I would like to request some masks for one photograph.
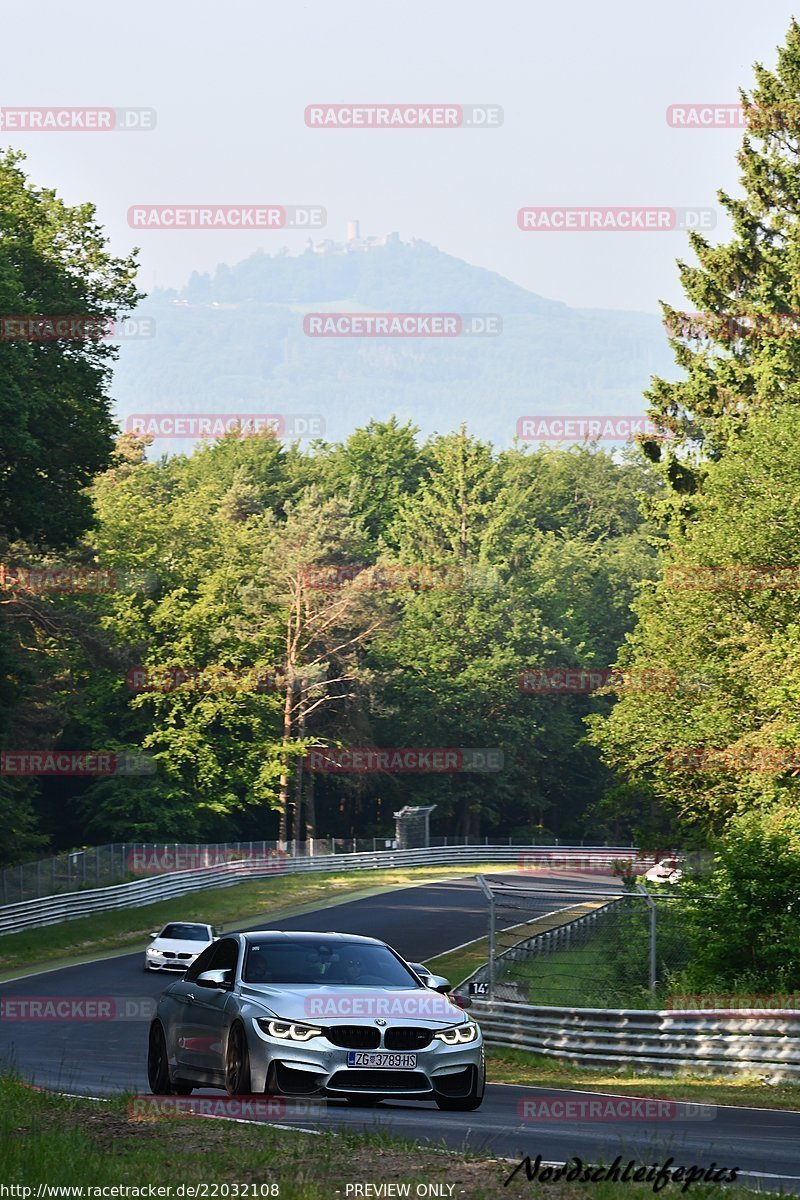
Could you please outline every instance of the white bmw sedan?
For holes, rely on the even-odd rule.
[[[208,945],[216,940],[216,932],[211,925],[198,923],[184,923],[174,922],[166,924],[159,932],[150,934],[153,940],[145,951],[144,969],[148,971],[160,970],[185,971]]]

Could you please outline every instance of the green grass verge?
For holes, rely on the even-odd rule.
[[[426,965],[435,973],[445,977],[455,986],[459,984],[487,961],[488,949],[488,943],[486,938],[481,938],[464,946],[426,961]]]
[[[347,1184],[410,1184],[409,1194],[414,1197],[418,1184],[444,1184],[453,1200],[486,1200],[519,1192],[530,1196],[531,1186],[520,1172],[507,1188],[502,1185],[515,1164],[482,1157],[425,1149],[381,1133],[359,1134],[343,1129],[315,1136],[268,1127],[197,1118],[129,1119],[128,1097],[97,1104],[39,1093],[9,1078],[0,1078],[0,1160],[3,1184],[32,1190],[11,1192],[22,1200],[35,1196],[38,1185],[70,1187],[122,1187],[145,1189],[149,1186],[210,1185],[207,1196],[234,1196],[233,1184],[239,1185],[239,1196],[268,1196],[270,1185],[277,1185],[280,1200],[330,1200],[338,1193],[345,1200]],[[652,1187],[610,1183],[591,1184],[592,1200],[616,1200],[622,1194],[635,1200],[653,1196]],[[693,1200],[743,1200],[753,1192],[702,1184],[691,1187]],[[586,1200],[586,1184],[548,1183],[546,1193],[555,1200]],[[546,1146],[533,1144],[525,1152],[549,1158]],[[681,1195],[679,1183],[666,1187],[664,1195]],[[431,1132],[435,1135],[436,1113],[431,1113]],[[477,1125],[481,1116],[474,1114],[469,1123]],[[653,1165],[650,1156],[641,1165]]]
[[[641,965],[642,986],[620,983],[626,976],[617,966],[608,941],[601,935],[582,947],[554,951],[509,965],[502,977],[505,982],[517,981],[528,994],[532,1003],[565,1007],[632,1008],[662,1008],[664,1003],[664,996],[654,995],[647,988],[647,963],[645,958]]]
[[[678,1073],[668,1078],[635,1073],[628,1070],[615,1071],[607,1068],[582,1068],[551,1058],[513,1049],[492,1048],[487,1050],[487,1074],[492,1083],[509,1083],[539,1087],[607,1092],[615,1094],[745,1107],[788,1109],[800,1110],[800,1084],[784,1083],[769,1085],[752,1076],[729,1076],[717,1079],[694,1076],[690,1073]]]
[[[268,920],[401,886],[489,871],[496,873],[515,868],[490,865],[456,866],[366,871],[305,873],[271,877],[226,888],[209,889],[148,906],[123,909],[0,937],[0,980],[7,979],[25,967],[50,969],[120,951],[132,951],[147,944],[149,932],[172,920],[192,919],[226,927],[257,923],[259,919]]]

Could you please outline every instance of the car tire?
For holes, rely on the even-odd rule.
[[[148,1048],[148,1082],[153,1095],[167,1095],[172,1093],[173,1089],[170,1081],[167,1046],[164,1031],[160,1021],[155,1020],[150,1026]]]
[[[191,1095],[194,1089],[193,1085],[182,1082],[177,1082],[172,1085],[172,1089],[177,1095],[184,1096]]]
[[[231,1028],[228,1035],[225,1059],[225,1090],[229,1096],[251,1095],[251,1080],[249,1056],[245,1032],[241,1023],[237,1022]]]

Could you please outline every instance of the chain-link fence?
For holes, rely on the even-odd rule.
[[[374,836],[365,838],[315,838],[301,843],[258,840],[198,844],[176,843],[117,843],[72,850],[41,860],[0,869],[0,904],[8,904],[95,887],[123,883],[150,874],[212,866],[239,858],[255,858],[273,856],[305,857],[349,853],[364,853],[396,849],[394,837]],[[447,847],[490,845],[538,845],[574,847],[585,843],[550,840],[523,842],[509,838],[460,838],[451,837],[431,837],[430,846]]]
[[[660,1007],[670,990],[670,977],[688,965],[688,942],[685,935],[684,908],[678,895],[652,894],[645,889],[623,890],[616,884],[539,885],[530,888],[483,881],[488,903],[488,962],[464,982],[472,995],[537,1005],[569,1007],[624,1008]]]

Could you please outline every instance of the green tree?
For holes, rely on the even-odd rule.
[[[115,346],[96,337],[28,339],[0,338],[0,424],[3,434],[0,456],[0,538],[56,547],[68,546],[88,527],[92,508],[85,490],[93,475],[107,465],[113,448],[113,428],[107,391]],[[111,257],[91,203],[69,207],[50,189],[38,189],[28,182],[19,164],[24,156],[9,151],[0,157],[0,312],[6,317],[79,317],[91,319],[102,330],[131,310],[141,297],[135,287],[136,259]]]
[[[728,243],[714,247],[701,233],[690,233],[690,244],[697,257],[697,265],[679,262],[681,282],[694,311],[680,312],[662,304],[681,378],[675,381],[655,379],[648,395],[651,416],[660,427],[677,435],[665,455],[668,477],[678,492],[693,492],[701,481],[703,459],[716,459],[747,423],[751,414],[800,400],[800,340],[797,336],[800,307],[800,179],[797,166],[800,149],[800,27],[793,19],[773,73],[756,63],[754,90],[740,93],[749,124],[738,157],[744,194],[733,198],[721,190],[717,197],[733,223],[733,237]],[[657,442],[648,443],[647,452],[657,460],[663,453]]]
[[[792,757],[800,743],[800,611],[796,562],[800,528],[800,508],[793,501],[800,478],[800,410],[790,405],[771,415],[757,415],[719,462],[710,464],[704,490],[693,497],[694,520],[672,529],[669,549],[634,604],[638,622],[619,655],[619,664],[637,676],[654,669],[674,675],[674,689],[633,690],[623,695],[609,716],[592,720],[591,741],[601,748],[606,762],[632,782],[654,790],[687,827],[720,832],[733,813],[798,801],[798,779]]]
[[[67,207],[54,191],[30,185],[21,167],[21,153],[0,153],[0,311],[4,325],[0,345],[0,566],[58,562],[55,551],[76,558],[75,543],[91,522],[91,504],[86,489],[94,474],[106,465],[111,455],[113,426],[107,392],[115,347],[100,337],[141,298],[134,285],[135,259],[112,257],[90,204]],[[70,644],[81,650],[97,640],[96,632],[66,606],[11,586],[0,576],[0,747],[52,744],[65,720],[55,701],[69,675]],[[40,848],[43,839],[35,833],[34,807],[40,790],[34,780],[2,780],[2,803],[9,815],[4,853],[18,855]],[[81,318],[97,336],[54,336],[53,318]]]
[[[374,544],[390,536],[390,530],[403,500],[416,491],[425,471],[428,454],[418,447],[416,440],[417,429],[409,423],[401,425],[394,416],[384,422],[372,420],[364,427],[357,429],[340,445],[329,448],[324,458],[334,493],[349,495],[352,515],[360,519]]]
[[[742,813],[733,818],[721,838],[715,844],[715,867],[708,877],[685,883],[686,929],[692,946],[692,962],[676,985],[679,990],[778,991],[796,994],[800,959],[800,811],[795,803],[779,805],[767,812]]]

